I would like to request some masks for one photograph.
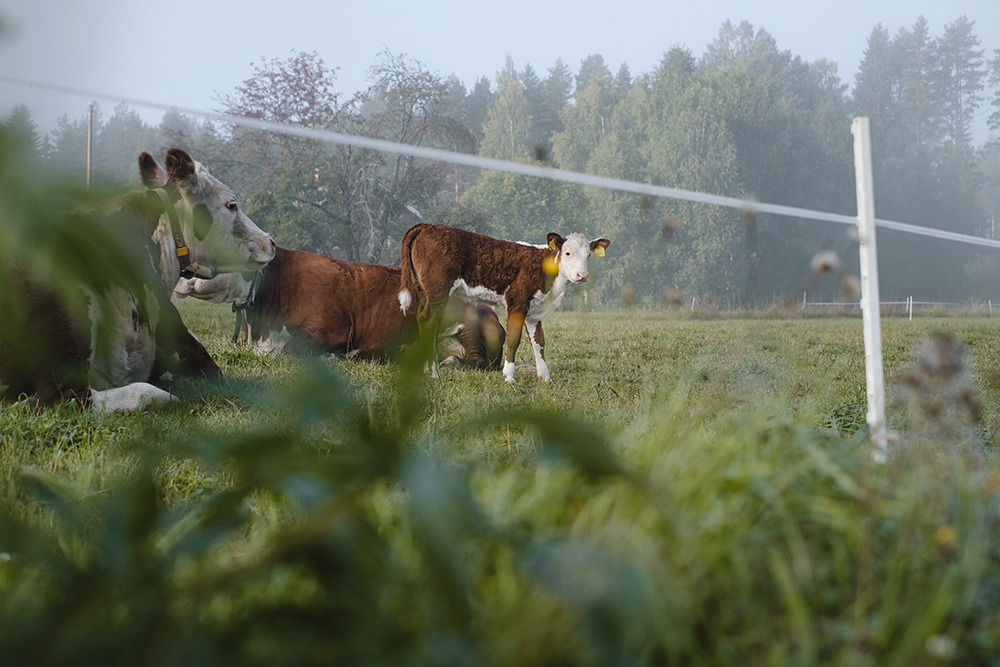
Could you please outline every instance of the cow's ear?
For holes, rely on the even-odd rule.
[[[194,160],[183,149],[173,148],[167,152],[166,159],[166,170],[169,177],[180,185],[184,186],[190,189],[196,180]]]
[[[547,244],[550,249],[557,251],[562,247],[564,240],[565,239],[556,233],[547,233]]]
[[[595,257],[603,257],[605,254],[605,249],[610,245],[610,241],[607,239],[600,238],[592,241],[591,240],[590,247]]]
[[[167,173],[160,167],[152,156],[146,152],[142,152],[138,159],[141,178],[144,185],[149,189],[154,189],[164,187],[168,179]]]

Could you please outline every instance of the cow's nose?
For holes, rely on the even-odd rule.
[[[576,282],[586,282],[588,274],[584,272],[577,272],[576,275]]]

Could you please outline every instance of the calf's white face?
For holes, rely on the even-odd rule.
[[[559,271],[558,275],[569,282],[576,283],[581,283],[586,281],[588,277],[588,262],[591,254],[603,255],[605,249],[610,243],[604,239],[588,241],[586,237],[579,233],[573,233],[566,237],[558,251],[557,259]]]
[[[563,277],[570,282],[575,283],[585,282],[588,276],[588,261],[591,253],[588,240],[581,234],[575,233],[569,235],[564,241],[558,255],[559,275]]]

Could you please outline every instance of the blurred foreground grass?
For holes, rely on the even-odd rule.
[[[852,665],[995,664],[1000,653],[1000,475],[993,451],[1000,415],[996,325],[988,317],[883,322],[887,380],[900,388],[889,422],[900,431],[888,464],[874,466],[864,434],[865,391],[860,319],[695,320],[676,313],[558,313],[545,323],[553,383],[524,374],[512,388],[497,373],[449,372],[432,382],[415,362],[390,365],[260,356],[229,345],[233,316],[227,308],[181,301],[183,317],[218,361],[226,378],[216,386],[194,381],[176,387],[182,403],[149,414],[99,415],[68,404],[40,413],[19,405],[0,405],[0,657],[9,665],[559,664]],[[965,366],[943,379],[914,359],[929,329],[946,329],[966,342]]]

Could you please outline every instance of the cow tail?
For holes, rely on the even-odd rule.
[[[421,292],[419,284],[419,278],[416,274],[416,270],[413,264],[412,251],[412,244],[426,223],[422,223],[412,227],[405,233],[401,242],[401,285],[398,297],[401,309],[405,314],[411,306],[415,306],[421,298]]]

